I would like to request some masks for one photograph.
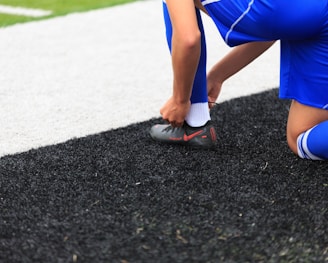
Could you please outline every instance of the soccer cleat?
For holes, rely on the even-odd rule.
[[[151,137],[155,140],[164,143],[177,144],[189,146],[197,148],[206,148],[206,149],[214,147],[216,145],[217,141],[216,133],[214,127],[209,120],[204,126],[198,127],[191,127],[185,122],[182,127],[173,127],[169,124],[159,124],[155,125],[151,128],[150,133]]]

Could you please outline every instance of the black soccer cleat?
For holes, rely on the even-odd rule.
[[[169,124],[159,124],[155,125],[151,128],[150,133],[151,137],[155,140],[163,143],[176,144],[194,147],[195,148],[203,148],[207,149],[215,147],[217,143],[217,139],[216,132],[213,126],[209,120],[204,126],[198,127],[191,127],[185,122],[182,127],[173,127]]]

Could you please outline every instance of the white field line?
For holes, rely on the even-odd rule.
[[[0,5],[0,13],[15,15],[27,16],[32,17],[39,17],[51,15],[52,11],[44,10],[40,9],[36,9],[20,7],[16,7],[4,5]]]

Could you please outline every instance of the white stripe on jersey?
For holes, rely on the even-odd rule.
[[[222,0],[204,0],[203,2],[202,0],[202,5],[205,6],[205,5],[217,2],[220,2]]]
[[[254,2],[254,0],[251,0],[248,5],[248,8],[241,14],[239,18],[237,18],[235,22],[231,25],[230,29],[227,33],[225,37],[225,42],[228,43],[228,40],[231,33],[234,29],[237,24],[245,17],[250,10]]]

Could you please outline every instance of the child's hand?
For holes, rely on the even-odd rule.
[[[208,84],[207,88],[208,96],[208,103],[210,110],[213,106],[214,107],[216,101],[220,93],[222,84],[220,82],[216,82],[210,77],[209,79],[209,76],[207,80]]]
[[[161,109],[160,112],[164,120],[168,121],[173,127],[181,127],[183,124],[186,116],[190,109],[190,100],[186,103],[179,103],[174,100],[174,97],[171,97],[164,105]]]

